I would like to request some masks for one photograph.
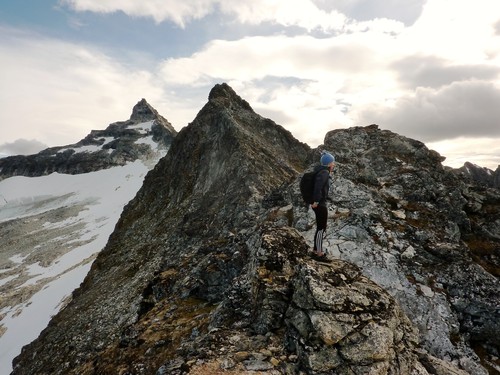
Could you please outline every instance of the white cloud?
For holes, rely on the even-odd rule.
[[[286,26],[298,26],[309,30],[317,28],[328,30],[337,30],[342,28],[347,20],[344,15],[335,10],[327,11],[318,8],[312,1],[306,0],[256,0],[249,2],[228,1],[220,0],[145,0],[141,1],[131,0],[115,0],[111,2],[104,2],[100,0],[60,0],[61,4],[66,4],[78,11],[90,11],[100,13],[111,13],[121,11],[132,17],[151,17],[157,22],[170,21],[182,27],[191,21],[205,17],[217,10],[232,18],[236,17],[238,22],[249,24],[259,24],[265,22],[271,22]]]
[[[187,27],[189,23],[215,13],[227,16],[226,22],[253,25],[268,23],[280,25],[285,27],[296,26],[309,31],[314,30],[321,30],[327,32],[342,32],[356,30],[365,30],[373,28],[390,32],[400,31],[403,25],[399,18],[397,13],[404,13],[403,20],[417,17],[421,9],[422,0],[415,0],[401,11],[389,4],[385,4],[379,0],[377,6],[373,7],[373,0],[369,3],[358,4],[353,6],[345,4],[339,8],[350,12],[350,18],[334,7],[326,6],[320,2],[312,0],[255,0],[248,2],[217,0],[144,0],[139,2],[134,0],[115,0],[111,2],[104,2],[100,0],[58,0],[62,3],[77,11],[88,11],[98,13],[109,13],[122,12],[132,17],[148,17],[154,19],[158,23],[169,21],[183,28]],[[372,9],[366,14],[368,8]]]
[[[492,137],[488,138],[474,137],[468,138],[463,137],[453,140],[445,140],[437,142],[430,142],[426,144],[430,149],[438,151],[441,155],[445,155],[446,159],[443,164],[456,168],[462,167],[466,161],[470,162],[480,166],[488,168],[494,171],[500,166],[500,137]]]
[[[369,42],[377,38],[379,43],[384,43],[382,34],[377,37],[371,36],[367,42],[362,41],[364,34],[353,34],[348,36],[333,38],[316,38],[309,36],[288,37],[284,36],[250,37],[234,41],[216,40],[206,45],[204,49],[188,57],[177,59],[168,59],[162,64],[161,71],[162,77],[167,83],[192,85],[204,81],[204,77],[213,77],[226,79],[248,80],[261,79],[267,76],[295,77],[327,82],[329,84],[336,82],[335,89],[349,81],[354,82],[355,78],[380,68],[380,55],[371,46]],[[373,82],[368,74],[362,78]]]
[[[240,23],[257,24],[265,22],[271,22],[286,26],[297,26],[302,27],[308,30],[312,30],[317,28],[325,30],[339,30],[343,28],[347,21],[345,16],[334,9],[327,11],[320,9],[313,2],[306,0],[289,0],[285,1],[275,0],[259,0],[244,2],[229,2],[220,0],[219,3],[221,10],[228,15],[235,15]]]
[[[0,155],[23,155],[34,154],[48,147],[47,145],[37,140],[33,139],[29,140],[25,139],[18,139],[14,141],[0,144]]]
[[[440,58],[433,56],[409,56],[391,65],[398,71],[398,78],[404,88],[415,89],[419,87],[431,87],[438,88],[459,81],[475,80],[494,81],[498,76],[500,72],[500,66],[489,64],[481,64],[467,65],[459,64]]]
[[[115,0],[111,1],[93,0],[60,0],[60,4],[66,4],[74,9],[78,11],[89,11],[99,13],[112,13],[120,11],[132,17],[151,17],[158,23],[168,20],[174,22],[183,28],[187,22],[202,18],[213,11],[213,7],[219,1],[215,0],[186,0],[182,1],[174,0],[144,0],[140,1],[134,0]]]
[[[323,9],[330,9],[335,8],[345,14],[349,17],[360,21],[364,21],[383,18],[400,21],[410,26],[420,15],[424,4],[426,0],[406,0],[403,2],[400,0],[338,0],[334,1],[328,0],[313,0],[313,2]]]
[[[444,57],[451,61],[460,62],[464,64],[473,64],[479,61],[484,61],[492,56],[498,58],[499,46],[499,38],[493,38],[495,33],[494,25],[498,20],[500,12],[500,2],[493,0],[462,1],[454,2],[447,0],[432,0],[426,2],[422,15],[411,28],[407,28],[404,37],[406,44],[402,46],[403,50],[417,50],[424,55],[434,55]]]
[[[134,104],[147,94],[147,98],[152,102],[163,97],[162,89],[157,86],[153,75],[149,72],[124,66],[97,50],[90,47],[72,44],[31,34],[24,34],[4,27],[1,31],[3,37],[0,43],[1,71],[9,73],[3,75],[2,85],[9,90],[0,91],[2,135],[2,141],[11,142],[26,135],[52,146],[76,142],[85,136],[92,129],[106,127],[109,123],[127,119]],[[121,113],[123,117],[117,119],[117,113]]]
[[[415,94],[404,96],[396,100],[392,107],[375,106],[370,109],[361,110],[359,116],[364,122],[376,122],[397,132],[424,141],[436,141],[457,138],[463,136],[479,137],[484,136],[500,137],[500,91],[500,87],[493,84],[479,81],[466,81],[464,82],[457,82],[440,89],[422,88],[417,89]]]
[[[253,106],[256,111],[274,120],[289,129],[297,137],[313,146],[322,143],[325,133],[333,128],[356,125],[348,114],[352,103],[370,103],[380,96],[381,91],[392,90],[391,81],[388,77],[392,73],[374,74],[386,63],[370,45],[376,38],[379,44],[390,44],[390,37],[384,34],[370,35],[358,33],[336,38],[316,38],[309,36],[289,37],[283,36],[251,37],[233,41],[218,40],[210,43],[202,50],[189,57],[167,60],[161,65],[160,76],[165,80],[166,86],[174,85],[201,86],[208,91],[215,82],[226,81]]]
[[[271,119],[291,131],[297,138],[313,147],[323,143],[325,133],[334,128],[347,127],[355,124],[345,115],[346,104],[337,101],[335,92],[330,93],[324,90],[324,86],[320,83],[308,80],[287,82],[283,80],[275,79],[276,84],[256,82],[240,82],[230,83],[235,87],[239,87],[240,91],[245,93],[245,98],[249,101],[256,112]]]
[[[37,129],[27,134],[49,144],[61,130],[78,139],[85,135],[90,128],[101,128],[111,122],[126,118],[136,101],[144,97],[178,129],[191,121],[205,102],[209,91],[215,83],[227,82],[260,113],[287,127],[297,137],[313,146],[321,143],[325,133],[334,128],[377,123],[381,126],[421,140],[434,141],[460,137],[496,137],[499,131],[494,119],[498,117],[500,50],[499,20],[500,4],[491,0],[463,1],[455,4],[447,0],[409,0],[408,8],[393,7],[394,0],[382,4],[380,0],[338,1],[338,10],[326,0],[257,0],[249,3],[217,0],[155,1],[118,0],[111,2],[92,0],[60,0],[78,11],[107,13],[120,11],[131,16],[154,18],[156,22],[170,21],[189,30],[190,23],[209,15],[219,22],[231,25],[232,30],[252,28],[253,36],[212,40],[195,53],[178,58],[166,57],[149,71],[135,66],[132,60],[126,64],[95,48],[26,35],[15,38],[9,35],[0,42],[1,69],[9,72],[5,85],[13,88],[8,94],[0,93],[0,97],[8,110],[0,112],[0,122],[9,124],[19,122],[20,102],[30,106],[20,125]],[[273,25],[273,35],[266,35],[269,25]],[[12,132],[8,142],[20,137]],[[279,29],[278,25],[300,27]],[[220,25],[213,24],[215,35]]]

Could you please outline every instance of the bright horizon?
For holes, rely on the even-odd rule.
[[[326,133],[334,129],[376,124],[380,127],[423,142],[446,158],[445,165],[460,167],[466,161],[495,170],[500,162],[500,3],[494,0],[404,0],[257,0],[248,4],[218,0],[145,1],[57,0],[47,1],[21,0],[0,5],[0,76],[5,89],[0,94],[0,154],[32,154],[45,148],[76,143],[94,129],[103,129],[110,123],[127,119],[136,103],[143,97],[178,130],[190,123],[207,100],[209,91],[215,84],[226,82],[260,114],[285,127],[298,139],[314,147],[322,143]]]

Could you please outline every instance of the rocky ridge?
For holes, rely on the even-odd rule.
[[[422,347],[435,356],[457,364],[472,374],[486,373],[478,364],[477,353],[492,353],[483,358],[483,365],[494,374],[499,371],[498,355],[500,324],[500,290],[498,282],[500,259],[500,192],[460,178],[453,172],[441,165],[442,157],[435,152],[427,149],[423,143],[381,130],[376,125],[331,131],[326,135],[324,147],[335,152],[339,162],[332,189],[332,225],[327,237],[332,255],[360,266],[364,274],[388,291],[394,297],[419,330]]]
[[[32,177],[45,175],[55,172],[69,174],[75,174],[86,173],[116,166],[122,166],[128,162],[140,159],[145,160],[153,158],[153,154],[158,152],[158,148],[166,150],[177,133],[170,123],[157,112],[146,100],[142,99],[134,107],[129,120],[112,123],[104,130],[92,130],[90,134],[77,143],[65,146],[52,147],[33,155],[19,155],[0,158],[0,180],[14,176],[23,176]]]
[[[94,262],[92,269],[68,306],[55,316],[37,340],[25,347],[14,363],[14,374],[183,374],[237,373],[286,374],[485,374],[498,372],[498,294],[499,192],[466,183],[440,165],[441,157],[421,143],[372,126],[329,132],[322,147],[336,154],[339,166],[333,181],[328,241],[332,263],[312,262],[307,253],[315,219],[303,205],[298,192],[298,177],[320,153],[297,141],[280,126],[260,116],[226,84],[215,86],[197,118],[176,136],[167,155],[146,177],[142,188],[125,209],[107,245]]]
[[[466,162],[463,167],[457,169],[456,172],[463,176],[472,180],[482,185],[489,187],[500,188],[500,167],[499,165],[495,171],[493,171],[490,169],[478,166],[469,162]]]

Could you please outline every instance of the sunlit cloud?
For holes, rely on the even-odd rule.
[[[183,1],[171,0],[149,0],[145,1],[127,0],[101,1],[102,0],[60,0],[60,3],[68,6],[77,11],[87,11],[99,13],[109,13],[122,12],[132,17],[149,17],[158,23],[168,20],[173,22],[184,28],[187,22],[202,18],[213,11],[213,7],[217,4],[218,0],[187,0]]]
[[[12,29],[2,29],[0,70],[7,73],[3,82],[10,92],[0,92],[3,107],[0,116],[1,123],[20,125],[3,131],[6,143],[28,136],[50,145],[65,144],[79,140],[92,128],[104,128],[108,123],[128,118],[133,105],[144,97],[178,129],[192,121],[207,99],[209,90],[217,83],[227,82],[259,113],[286,127],[299,139],[313,146],[319,145],[327,131],[337,128],[376,123],[381,127],[427,142],[445,142],[453,139],[458,149],[465,138],[497,139],[500,91],[500,40],[499,23],[500,5],[487,0],[463,1],[450,7],[447,0],[413,0],[404,10],[394,6],[396,0],[341,0],[333,4],[325,0],[258,0],[248,3],[213,0],[150,0],[139,2],[132,0],[105,2],[98,0],[59,0],[69,20],[81,12],[88,12],[72,27],[86,29],[92,14],[100,16],[118,12],[156,24],[169,23],[188,33],[198,20],[213,16],[214,37],[192,52],[175,57],[166,50],[163,58],[141,64],[134,60],[134,51],[125,49],[128,56],[81,42],[70,42]],[[252,30],[247,34],[216,34],[219,26],[224,30]]]
[[[112,13],[120,11],[132,17],[151,17],[157,22],[171,21],[182,27],[186,27],[186,24],[194,20],[202,18],[217,10],[233,18],[242,23],[257,24],[264,22],[271,22],[287,26],[300,26],[309,30],[317,28],[328,29],[339,29],[343,27],[346,21],[346,17],[340,13],[334,10],[328,12],[318,8],[314,3],[308,0],[291,0],[287,1],[263,0],[257,0],[250,2],[229,2],[221,0],[186,0],[182,1],[172,0],[149,0],[145,1],[125,0],[116,0],[112,2],[104,2],[100,0],[60,0],[60,2],[78,11],[88,11],[100,13]]]
[[[442,155],[446,155],[445,165],[455,168],[463,166],[465,162],[470,162],[479,166],[488,168],[495,171],[500,165],[500,137],[478,138],[474,137],[468,138],[462,137],[454,140],[445,140],[437,142],[426,143],[428,147],[439,152]]]
[[[478,137],[485,136],[500,137],[500,105],[500,88],[494,84],[478,81],[467,81],[454,83],[441,89],[421,88],[416,90],[414,95],[400,97],[392,107],[375,106],[370,109],[366,108],[360,112],[360,117],[365,121],[373,120],[395,131],[423,141],[437,141],[445,139],[454,139],[464,136]]]
[[[0,44],[1,68],[10,73],[3,76],[2,84],[10,90],[2,90],[0,96],[3,108],[8,109],[0,111],[0,124],[10,124],[2,129],[2,134],[5,140],[19,139],[19,134],[26,134],[48,144],[57,144],[72,139],[76,142],[93,128],[103,128],[109,123],[128,118],[133,105],[146,94],[153,101],[163,96],[163,91],[155,85],[155,80],[150,72],[130,69],[97,50],[90,47],[67,43],[37,35],[21,34],[3,28],[3,38]],[[125,118],[116,118],[117,113],[122,113]],[[96,119],[100,119],[105,123],[96,123]]]

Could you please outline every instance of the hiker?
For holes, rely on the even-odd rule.
[[[315,178],[313,194],[311,206],[315,214],[316,220],[316,230],[314,240],[314,249],[312,255],[311,253],[312,258],[321,261],[327,261],[325,249],[323,249],[323,239],[327,225],[328,211],[326,202],[328,196],[330,175],[332,172],[335,165],[335,160],[334,156],[324,151],[320,159],[320,164],[315,169]]]

